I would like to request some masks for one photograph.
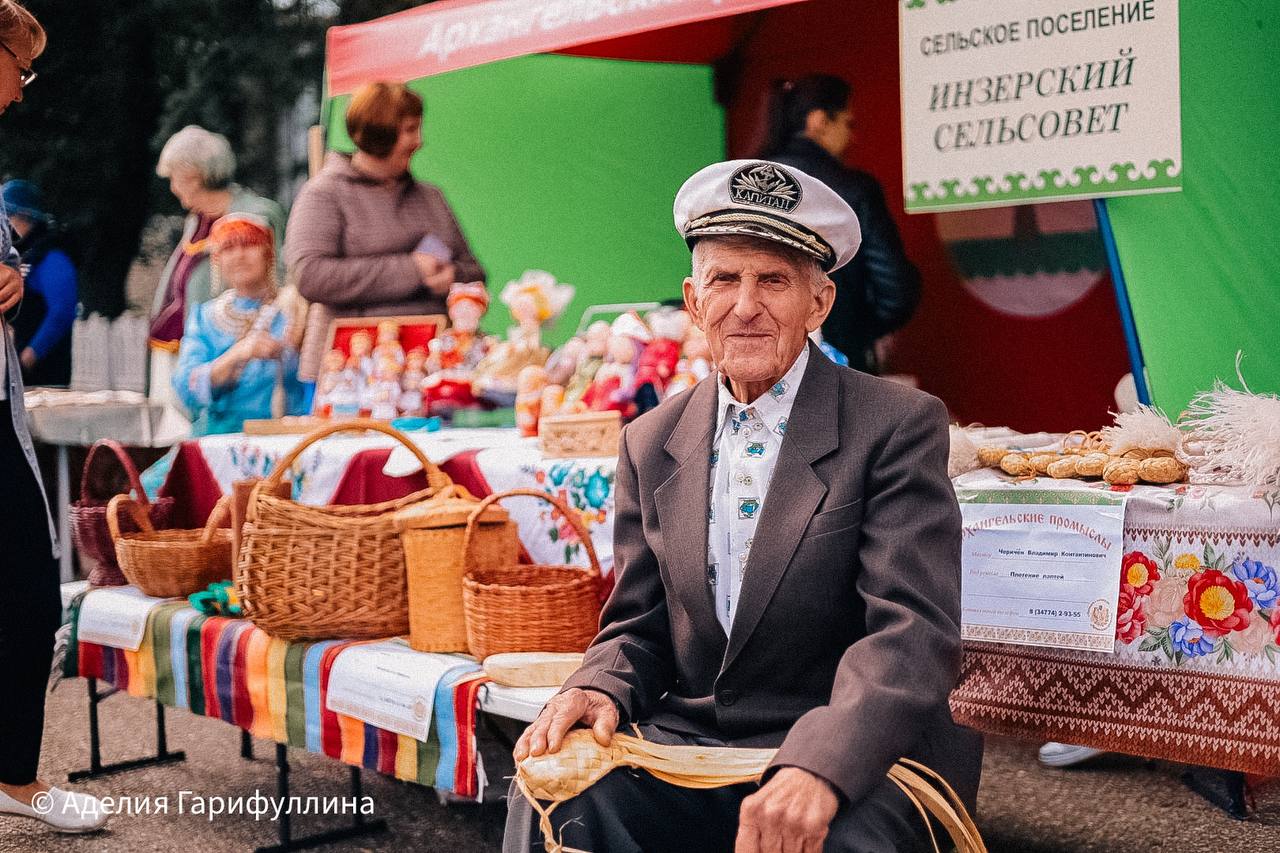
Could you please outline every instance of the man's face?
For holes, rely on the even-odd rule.
[[[698,245],[699,262],[693,276],[684,281],[685,305],[698,328],[705,333],[714,362],[732,383],[753,389],[765,390],[782,377],[806,344],[807,334],[821,326],[832,306],[836,289],[829,279],[823,278],[821,285],[815,288],[807,271],[784,254],[771,250],[766,242],[739,244],[708,240]]]

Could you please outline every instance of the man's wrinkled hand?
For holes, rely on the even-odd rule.
[[[820,853],[839,806],[839,798],[827,781],[805,770],[794,767],[782,767],[759,791],[744,799],[741,806],[735,853]]]
[[[553,697],[546,705],[537,718],[524,732],[515,745],[514,758],[518,762],[531,755],[535,756],[558,752],[568,731],[579,723],[591,728],[598,743],[608,747],[619,723],[619,713],[612,699],[602,692],[572,688]]]

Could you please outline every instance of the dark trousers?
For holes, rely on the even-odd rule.
[[[664,782],[644,771],[621,769],[612,772],[578,796],[559,805],[551,814],[551,824],[563,846],[598,853],[733,853],[741,801],[760,788],[752,784],[705,790],[687,789]],[[870,796],[851,807],[842,807],[832,823],[823,853],[914,853],[928,844],[924,821],[903,794],[886,779]],[[538,816],[513,783],[510,790],[503,853],[542,853],[544,849]],[[694,742],[681,735],[643,725],[644,737],[666,743]],[[718,745],[704,740],[701,745]]]
[[[55,635],[61,619],[58,568],[52,552],[45,506],[38,486],[13,429],[9,401],[0,401],[0,482],[4,482],[0,510],[0,691],[0,784],[25,785],[36,779],[43,729],[45,693],[51,665]]]

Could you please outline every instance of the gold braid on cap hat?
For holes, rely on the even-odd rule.
[[[796,224],[789,220],[763,213],[755,213],[732,209],[713,212],[690,221],[685,228],[685,237],[689,238],[717,234],[742,233],[723,229],[734,226],[746,226],[755,229],[752,233],[769,238],[758,229],[770,231],[783,238],[784,242],[807,253],[819,260],[825,269],[829,269],[836,259],[836,253],[829,243],[812,231]]]

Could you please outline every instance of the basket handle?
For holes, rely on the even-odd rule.
[[[204,527],[199,540],[201,544],[207,544],[211,541],[217,530],[227,518],[230,510],[232,495],[225,495],[220,498],[211,512]]]
[[[475,502],[480,501],[466,487],[458,483],[452,482],[431,496],[430,501],[440,501],[452,498]]]
[[[269,475],[255,486],[255,493],[262,489],[270,490],[281,483],[285,474],[306,448],[325,437],[340,432],[356,432],[369,430],[383,433],[394,438],[410,451],[421,464],[426,475],[429,487],[437,491],[451,484],[452,480],[432,462],[427,457],[420,449],[401,432],[386,424],[373,419],[363,419],[346,420],[319,428],[306,436],[283,459],[278,462]]]
[[[90,492],[90,475],[94,461],[99,457],[101,451],[106,450],[111,452],[121,464],[127,474],[132,492],[137,496],[138,501],[145,506],[150,506],[147,498],[136,467],[123,446],[118,442],[112,439],[101,439],[93,444],[87,456],[82,473],[80,494],[82,500],[87,501],[92,499]]]
[[[118,516],[121,506],[125,506],[140,530],[145,533],[154,533],[154,528],[150,521],[148,512],[144,511],[142,504],[127,495],[122,494],[112,497],[107,506],[106,517],[109,532],[113,541],[118,540],[121,536]]]
[[[588,531],[576,514],[557,498],[539,490],[524,488],[519,488],[489,495],[480,501],[469,516],[463,542],[463,564],[466,565],[475,528],[482,513],[491,505],[505,498],[515,496],[527,496],[542,499],[549,503],[565,518],[578,534],[587,552],[589,560],[588,574],[596,578],[601,578],[601,571],[598,559]]]

